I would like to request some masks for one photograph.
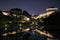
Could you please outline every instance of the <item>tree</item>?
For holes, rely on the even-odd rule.
[[[59,38],[60,34],[60,30],[59,32],[60,28],[60,12],[56,12],[54,13],[53,13],[48,17],[44,19],[44,23],[45,29],[46,30],[52,34],[55,35],[53,36]]]
[[[13,19],[17,21],[19,18],[20,20],[20,18],[22,14],[22,9],[16,8],[12,8],[11,10],[10,8],[10,13],[13,18]]]
[[[23,11],[23,15],[24,15],[30,18],[31,16],[27,11]]]
[[[21,18],[22,13],[22,9],[17,8],[13,8],[11,9],[10,10],[10,14],[12,18],[12,20],[11,21],[15,23],[17,23],[17,21],[21,20],[22,16]]]
[[[9,21],[8,16],[3,15],[2,11],[1,13],[0,11],[0,19],[1,17],[0,22],[0,26],[8,23]]]
[[[10,8],[10,13],[19,15],[20,14],[22,13],[22,9],[16,8],[12,8],[11,10]]]

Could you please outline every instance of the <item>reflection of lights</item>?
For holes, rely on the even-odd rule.
[[[41,31],[36,29],[35,31],[39,33],[48,37],[53,38],[53,36],[51,34],[47,33]]]
[[[7,36],[9,34],[5,33],[4,32],[3,36]]]
[[[53,38],[52,34],[51,36],[49,32],[47,35],[47,36]]]
[[[7,30],[7,28],[4,29]]]
[[[8,26],[6,23],[5,26]]]
[[[9,14],[10,13],[2,12],[4,16],[5,15],[8,16]]]
[[[14,31],[10,34],[16,34],[16,31]]]
[[[26,31],[27,31],[31,29],[27,28]]]
[[[26,28],[26,29],[21,30],[24,31],[26,32],[30,30],[30,28]]]

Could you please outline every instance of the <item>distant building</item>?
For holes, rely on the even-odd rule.
[[[50,7],[46,9],[47,13],[49,11],[57,11],[59,9],[55,7]]]

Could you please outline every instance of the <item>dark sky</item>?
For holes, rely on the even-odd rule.
[[[25,10],[30,14],[38,14],[42,13],[46,11],[45,9],[48,7],[53,6],[58,7],[60,10],[60,1],[58,0],[0,0],[0,9],[3,10],[10,10],[12,8],[19,8],[23,10]]]

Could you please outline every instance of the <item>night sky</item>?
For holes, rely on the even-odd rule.
[[[39,14],[47,11],[45,10],[47,7],[54,6],[60,9],[60,1],[58,0],[0,0],[0,9],[3,10],[10,10],[12,8],[19,8],[23,10],[26,10],[29,14],[33,15],[32,14],[38,15],[36,14]]]

